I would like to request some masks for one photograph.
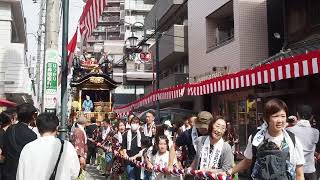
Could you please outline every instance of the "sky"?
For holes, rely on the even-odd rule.
[[[37,41],[36,37],[39,24],[38,25],[39,21],[40,1],[42,0],[37,0],[37,3],[33,3],[33,0],[22,0],[24,12],[24,16],[26,17],[27,21],[27,27],[28,49],[28,58],[30,55],[36,57],[37,51]],[[68,41],[69,41],[75,33],[79,18],[82,12],[82,8],[84,4],[82,0],[69,0],[69,22]],[[61,34],[62,30],[62,23],[60,26],[59,48],[59,52],[61,55],[62,38]]]

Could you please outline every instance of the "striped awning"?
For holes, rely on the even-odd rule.
[[[202,95],[228,91],[242,88],[251,87],[258,85],[270,83],[277,81],[301,77],[320,73],[319,72],[320,66],[320,50],[309,52],[286,58],[260,65],[256,67],[229,74],[195,83],[189,83],[173,87],[158,90],[122,107],[118,107],[114,109],[120,116],[129,114],[133,110],[158,100],[172,99],[179,98],[185,95],[192,96],[200,96]]]

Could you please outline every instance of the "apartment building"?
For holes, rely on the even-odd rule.
[[[137,41],[140,42],[144,38],[146,31],[145,32],[144,21],[145,17],[151,9],[153,5],[144,4],[143,0],[124,0],[124,20],[121,21],[121,23],[124,27],[124,40],[121,59],[114,64],[113,73],[113,78],[118,82],[122,83],[113,93],[115,101],[115,106],[120,106],[131,102],[144,95],[144,89],[145,85],[150,84],[153,78],[152,71],[152,62],[145,62],[140,59],[140,53],[141,49],[132,49],[129,44],[128,37],[134,36],[138,38]]]
[[[101,57],[101,52],[106,52],[113,56],[121,55],[121,51],[116,51],[120,48],[116,48],[120,45],[124,46],[123,45],[124,41],[124,26],[120,22],[124,20],[124,0],[109,0],[104,10],[102,15],[99,20],[96,28],[88,39],[85,45],[85,51],[95,57],[99,59],[100,55]],[[110,45],[116,45],[114,50]]]
[[[147,29],[155,30],[159,33],[161,33],[159,40],[159,54],[160,76],[160,89],[176,86],[188,82],[189,75],[188,50],[188,6],[185,0],[144,0],[145,3],[153,4],[153,7],[145,19],[145,25]],[[192,100],[188,97],[183,97],[178,99],[161,101],[161,107],[175,107],[188,109],[192,108]],[[152,92],[156,87],[151,85],[145,88],[145,94]],[[150,48],[153,57],[156,57],[156,46],[154,43]]]
[[[33,88],[31,77],[30,60],[26,57],[27,45],[26,28],[26,24],[24,16],[22,3],[21,0],[12,0],[10,1],[0,1],[0,38],[1,42],[0,49],[0,98],[5,98],[14,102],[19,103],[28,102],[32,102]]]

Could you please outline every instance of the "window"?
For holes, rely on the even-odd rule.
[[[210,15],[206,17],[207,49],[207,50],[211,50],[218,47],[223,45],[231,41],[234,37],[234,29],[233,8],[233,1],[230,1],[212,13]]]

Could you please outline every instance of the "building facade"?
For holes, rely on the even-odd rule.
[[[112,62],[112,72],[111,77],[117,82],[121,84],[113,93],[114,106],[122,105],[134,100],[139,96],[144,94],[144,84],[152,82],[152,65],[149,63],[141,63],[138,53],[128,56],[129,52],[127,50],[129,47],[128,37],[132,36],[132,32],[141,41],[144,37],[143,32],[144,27],[143,26],[145,17],[152,7],[153,6],[144,4],[143,0],[109,0],[95,30],[85,43],[83,50],[87,54],[87,58],[93,58],[98,62],[103,53],[107,54],[108,60]]]
[[[0,51],[0,97],[13,101],[17,103],[29,102],[33,103],[32,98],[34,91],[34,87],[31,80],[31,76],[33,73],[31,67],[30,59],[28,59],[26,55],[27,49],[26,24],[24,16],[22,2],[19,0],[13,0],[11,1],[0,1],[0,38],[1,42]]]
[[[262,60],[268,57],[267,17],[267,9],[266,0],[255,0],[251,1],[233,0],[227,0],[209,1],[200,5],[197,1],[191,0],[188,7],[189,13],[189,62],[190,70],[189,74],[190,82],[197,82],[209,78],[211,74],[222,74],[236,72],[248,68]],[[200,106],[195,105],[195,107],[204,108],[202,99],[198,97],[197,101]]]
[[[160,89],[176,86],[188,82],[189,74],[188,49],[188,4],[183,0],[160,0],[154,1],[146,0],[143,2],[153,4],[153,7],[145,19],[145,25],[147,29],[153,30],[160,34],[159,39],[159,53],[160,79],[159,83]],[[175,107],[179,108],[192,109],[192,103],[190,98],[187,97],[183,97],[175,100],[171,100],[161,101],[160,108],[169,107]],[[156,65],[155,56],[156,58],[156,44],[154,44],[149,48],[153,58]],[[155,84],[145,87],[145,94],[148,94],[155,90]]]
[[[188,0],[189,66],[189,74],[190,82],[197,82],[231,73],[235,73],[245,69],[249,69],[264,64],[316,50],[320,49],[319,38],[319,2],[311,0],[298,1],[258,0],[247,1],[243,0],[222,0],[206,2],[200,4],[195,0]],[[315,116],[319,117],[319,106],[313,99],[319,97],[317,91],[319,91],[319,77],[312,74],[311,76],[295,78],[242,88],[235,90],[222,92],[194,97],[194,111],[207,110],[211,112],[215,115],[223,115],[235,128],[239,136],[240,142],[237,150],[244,150],[247,143],[247,138],[263,121],[263,113],[264,103],[271,98],[278,98],[284,100],[289,107],[289,115],[295,115],[297,105],[302,104],[308,104],[312,106],[315,112]]]
[[[140,59],[140,50],[137,48],[131,48],[128,39],[129,37],[134,36],[138,38],[137,43],[144,39],[147,33],[144,26],[144,20],[146,16],[151,9],[153,5],[146,4],[141,0],[124,0],[124,19],[122,23],[124,26],[124,32],[125,30],[123,47],[122,51],[121,62],[114,64],[114,69],[113,78],[117,81],[123,83],[118,88],[113,91],[115,106],[120,106],[126,104],[139,98],[144,94],[144,86],[151,83],[153,78],[152,71],[152,62],[145,62]]]

